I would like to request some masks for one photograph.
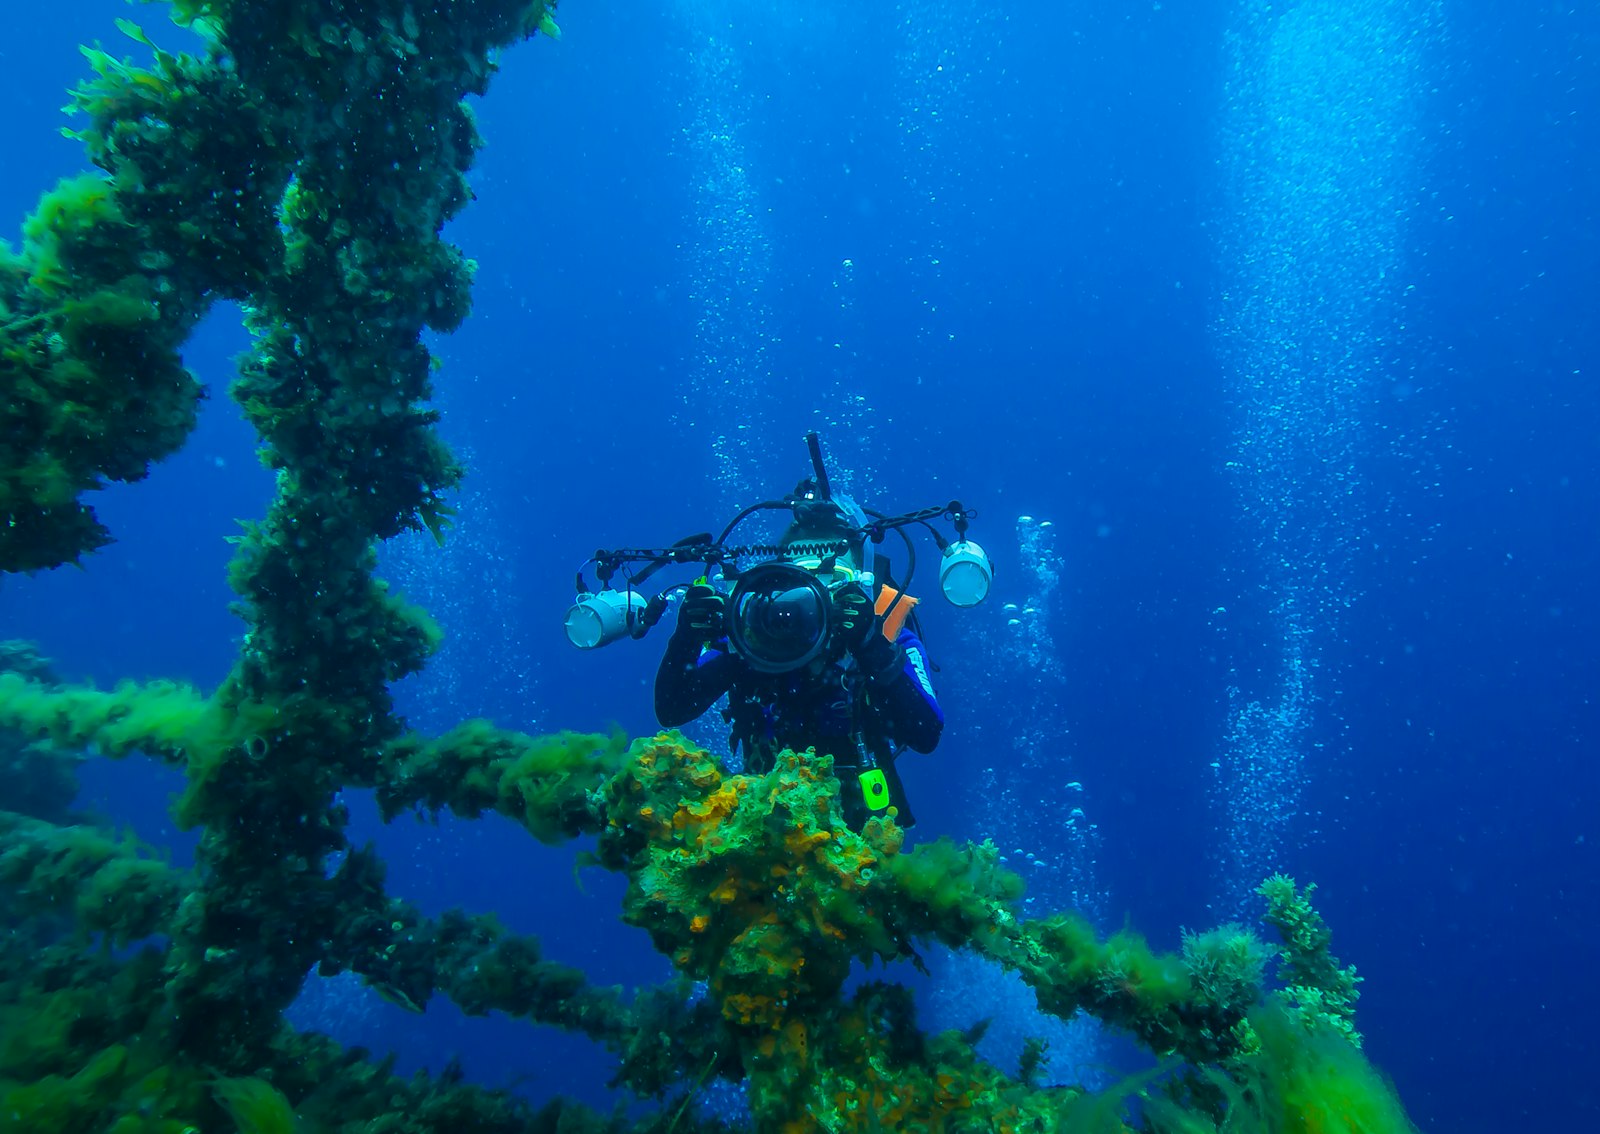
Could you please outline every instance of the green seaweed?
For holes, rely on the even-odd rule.
[[[295,1134],[299,1126],[293,1109],[286,1097],[276,1087],[262,1079],[252,1077],[217,1080],[212,1086],[213,1095],[233,1121],[240,1134]]]
[[[1293,879],[1280,874],[1267,879],[1257,890],[1269,905],[1264,919],[1278,930],[1283,940],[1284,984],[1280,996],[1310,1028],[1324,1023],[1342,1034],[1350,1042],[1359,1047],[1362,1038],[1355,1027],[1355,1005],[1360,995],[1361,979],[1353,966],[1342,966],[1330,952],[1331,932],[1310,901],[1315,883],[1300,891]]]

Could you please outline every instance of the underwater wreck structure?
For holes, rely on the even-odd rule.
[[[439,630],[374,575],[377,543],[408,529],[443,535],[461,469],[435,433],[425,329],[448,332],[467,316],[473,265],[439,231],[472,198],[464,176],[480,140],[464,96],[488,91],[498,48],[558,28],[544,0],[172,0],[171,17],[200,37],[199,52],[173,54],[126,20],[149,65],[85,48],[94,73],[72,96],[92,171],[55,186],[25,222],[20,250],[0,244],[0,571],[30,572],[77,560],[110,538],[85,496],[108,481],[132,481],[185,442],[201,389],[178,350],[213,301],[241,303],[254,342],[232,387],[277,478],[269,511],[239,537],[229,576],[248,632],[230,676],[210,694],[165,681],[101,690],[63,686],[36,653],[12,644],[0,655],[0,1130],[173,1134],[200,1132],[698,1131],[736,1128],[695,1108],[695,1092],[713,1077],[744,1083],[754,1131],[1277,1131],[1328,1134],[1410,1130],[1395,1096],[1362,1056],[1353,1022],[1357,978],[1330,955],[1328,932],[1299,887],[1281,876],[1262,885],[1274,945],[1239,925],[1186,937],[1180,954],[1156,955],[1131,931],[1103,939],[1070,912],[1028,921],[1018,915],[1022,885],[991,848],[938,841],[907,851],[891,818],[848,829],[825,756],[789,753],[765,776],[731,775],[675,733],[640,739],[524,735],[472,720],[441,736],[418,735],[393,710],[390,684],[425,665]],[[681,976],[630,996],[591,983],[485,913],[429,917],[386,891],[381,860],[349,842],[339,791],[372,790],[387,819],[418,809],[507,816],[546,844],[589,838],[593,863],[627,878],[623,919],[644,929]],[[445,1075],[396,1078],[388,1065],[286,1024],[284,1014],[310,972],[355,974],[407,1007],[444,995],[472,1015],[492,1011],[582,1033],[614,1054],[621,1109],[604,1115],[556,1098],[537,1105]],[[854,963],[913,958],[926,941],[976,952],[1022,975],[1051,1014],[1091,1013],[1149,1048],[1157,1065],[1104,1092],[1041,1085],[1042,1045],[1028,1044],[1012,1072],[977,1057],[966,1034],[921,1032],[910,991],[886,980],[845,987]],[[184,870],[71,814],[73,768],[87,754],[162,760],[186,775],[175,819],[200,835],[195,867]]]

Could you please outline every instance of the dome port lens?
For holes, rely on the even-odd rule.
[[[825,651],[833,631],[830,594],[811,572],[791,563],[775,562],[762,564],[743,573],[730,598],[729,644],[757,672],[782,673],[804,666]]]

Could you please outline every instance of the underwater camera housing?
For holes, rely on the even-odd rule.
[[[833,598],[829,588],[812,572],[795,563],[773,560],[741,572],[729,596],[727,627],[728,644],[757,672],[781,673],[804,666],[825,652],[834,635]]]
[[[890,516],[861,508],[847,494],[833,492],[816,431],[806,433],[813,474],[784,499],[758,502],[740,511],[714,540],[709,532],[690,536],[666,548],[599,550],[576,573],[577,596],[564,619],[567,639],[579,649],[595,649],[625,637],[642,638],[663,616],[671,595],[690,586],[682,582],[648,597],[642,586],[657,572],[672,565],[703,564],[698,582],[716,586],[727,595],[727,645],[758,672],[783,673],[830,655],[836,640],[834,598],[841,587],[859,585],[875,598],[881,554],[868,567],[867,543],[880,544],[892,530],[903,539],[908,559],[905,576],[895,587],[905,593],[915,572],[916,552],[907,530],[921,525],[941,550],[940,589],[950,603],[963,608],[975,606],[988,596],[994,571],[987,554],[965,535],[975,512],[957,501]],[[779,544],[729,545],[735,528],[758,512],[784,510],[793,517]],[[933,525],[935,520],[947,521],[955,531],[952,540]],[[591,590],[583,572],[592,564],[599,587]]]

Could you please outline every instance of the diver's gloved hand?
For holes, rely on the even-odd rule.
[[[857,654],[875,637],[882,641],[881,623],[869,594],[860,584],[851,582],[841,587],[833,596],[833,619],[837,634],[852,654]]]
[[[878,682],[891,679],[901,671],[906,659],[905,651],[899,644],[890,641],[880,632],[873,632],[853,653],[857,664],[868,677]]]
[[[698,583],[689,588],[680,607],[676,634],[691,634],[703,641],[710,641],[722,637],[725,632],[726,597],[710,584]]]

